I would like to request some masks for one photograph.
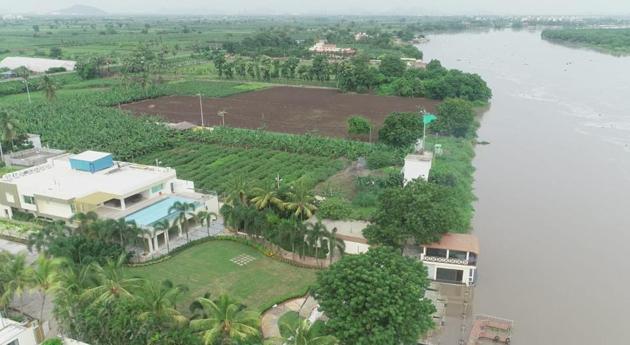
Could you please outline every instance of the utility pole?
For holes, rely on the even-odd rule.
[[[202,97],[201,93],[198,94],[199,98],[200,112],[201,122],[201,126],[203,127],[205,126],[204,123],[203,106],[202,103]]]
[[[27,96],[28,98],[29,104],[32,104],[30,93],[29,87],[28,84],[28,80],[25,78],[23,78],[23,82],[25,83],[27,92]]]

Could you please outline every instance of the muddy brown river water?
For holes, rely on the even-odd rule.
[[[475,192],[479,200],[475,203],[474,233],[480,238],[479,281],[475,294],[474,311],[515,320],[514,345],[570,344],[583,345],[630,344],[630,57],[616,57],[592,51],[565,47],[541,40],[539,31],[490,31],[492,32],[431,35],[429,43],[421,45],[426,60],[437,58],[446,66],[480,74],[493,90],[492,105],[481,121],[478,139],[491,144],[477,147]]]

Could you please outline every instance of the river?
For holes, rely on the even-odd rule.
[[[565,47],[541,40],[540,31],[504,31],[430,35],[430,42],[420,46],[427,61],[433,58],[441,60],[444,66],[480,74],[493,90],[492,106],[482,117],[478,138],[491,144],[477,146],[474,164],[476,168],[474,233],[480,238],[479,282],[475,291],[474,311],[515,320],[513,345],[570,344],[630,344],[630,267],[630,103],[630,57],[616,57],[592,51]]]

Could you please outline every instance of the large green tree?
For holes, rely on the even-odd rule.
[[[463,219],[460,215],[457,206],[456,196],[451,188],[419,180],[414,180],[402,188],[395,188],[387,189],[379,198],[379,206],[370,226],[363,231],[364,236],[373,244],[384,244],[400,248],[411,239],[421,243],[429,243],[437,240],[446,232],[456,230],[462,230]]]
[[[380,63],[379,70],[385,77],[392,78],[396,78],[401,77],[404,73],[406,69],[406,65],[404,61],[402,61],[400,57],[393,55],[387,55],[382,58]]]
[[[426,333],[433,325],[431,314],[436,310],[429,300],[424,299],[425,290],[429,284],[425,267],[417,260],[402,256],[392,249],[387,247],[371,248],[367,253],[345,257],[325,271],[319,272],[317,284],[314,291],[322,310],[330,319],[327,325],[342,344],[365,345],[387,345],[416,344],[419,337]]]
[[[463,99],[453,98],[449,98],[437,107],[438,119],[431,126],[431,131],[444,135],[451,135],[457,137],[466,137],[472,134],[475,128],[475,115],[472,103]]]
[[[382,127],[379,132],[379,139],[389,145],[400,147],[406,147],[412,145],[422,136],[423,126],[422,121],[419,115],[415,113],[403,112],[394,112],[386,118]]]

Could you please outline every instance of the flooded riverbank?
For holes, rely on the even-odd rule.
[[[630,111],[630,59],[556,45],[541,40],[539,32],[494,31],[486,33],[467,33],[430,36],[430,43],[421,45],[426,61],[436,57],[446,66],[480,74],[489,84],[493,91],[492,105],[482,118],[479,139],[491,144],[477,146],[475,192],[479,200],[475,205],[474,233],[480,238],[479,282],[475,292],[474,312],[495,315],[515,320],[514,344],[607,344],[626,343],[630,333],[626,323],[630,302],[625,293],[630,281],[625,262],[630,249]]]

